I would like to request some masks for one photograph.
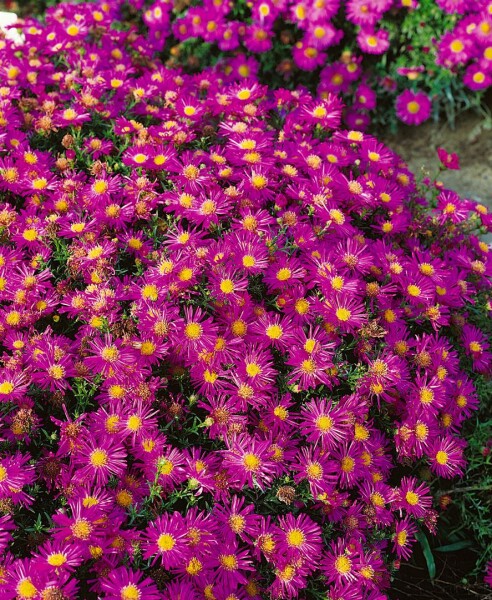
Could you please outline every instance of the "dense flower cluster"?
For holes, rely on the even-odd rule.
[[[484,334],[468,320],[469,309],[483,310],[492,272],[487,246],[472,232],[492,227],[486,208],[441,188],[430,207],[403,161],[371,135],[341,128],[342,103],[333,93],[318,99],[301,90],[271,92],[252,77],[223,78],[213,70],[190,76],[154,60],[145,37],[118,21],[117,4],[62,4],[46,14],[46,22],[26,21],[23,46],[0,43],[0,63],[5,79],[0,91],[0,339],[1,343],[0,598],[70,600],[75,598],[225,600],[293,597],[322,592],[330,598],[381,599],[399,560],[409,558],[418,528],[434,529],[437,516],[427,479],[461,475],[464,464],[460,426],[478,404],[470,372],[489,373],[492,355]]]
[[[273,69],[286,80],[296,77],[298,71],[314,72],[319,81],[318,92],[321,96],[330,92],[346,95],[352,104],[344,117],[349,127],[366,128],[370,121],[370,114],[377,108],[377,89],[382,87],[396,98],[396,114],[405,124],[416,125],[430,118],[432,103],[429,93],[436,94],[435,78],[441,77],[439,67],[453,71],[468,64],[463,80],[465,85],[475,91],[488,88],[492,82],[492,3],[488,0],[435,0],[420,2],[413,0],[269,0],[251,3],[222,0],[204,0],[188,9],[180,18],[174,19],[172,3],[167,0],[155,0],[146,12],[144,19],[156,48],[162,48],[164,42],[170,35],[181,42],[200,39],[217,47],[224,56],[221,67],[224,73],[247,78],[258,74],[262,55],[274,52],[279,56],[278,64],[270,64],[265,77],[270,77]],[[416,34],[407,41],[401,31],[407,14],[416,13],[422,22],[430,18],[433,10],[438,12],[434,21],[447,23],[446,16],[463,15],[454,31],[444,28],[442,32],[434,32],[431,26],[421,40]],[[413,51],[416,44],[420,48],[422,56],[429,55],[433,58],[428,64],[398,64],[401,46]],[[417,88],[419,97],[408,100],[407,95],[415,93]],[[282,53],[283,48],[289,48],[289,54]],[[425,74],[430,81],[421,81]]]
[[[462,18],[453,30],[446,33],[438,42],[438,63],[453,70],[459,67],[466,67],[464,78],[465,85],[474,91],[483,90],[492,86],[492,2],[470,2],[453,0],[453,1],[440,1],[445,11],[459,13]]]

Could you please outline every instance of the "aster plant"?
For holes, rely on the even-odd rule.
[[[487,209],[433,183],[420,184],[398,156],[369,134],[341,126],[343,103],[333,92],[317,98],[305,90],[271,90],[253,77],[225,77],[212,68],[193,75],[163,64],[144,35],[123,21],[119,3],[61,4],[46,13],[45,22],[26,20],[23,46],[1,40],[0,60],[7,77],[0,91],[0,340],[1,344],[0,597],[16,599],[85,598],[221,600],[299,597],[369,599],[385,598],[393,574],[411,554],[418,534],[435,531],[439,505],[433,495],[442,480],[461,476],[465,465],[461,425],[478,405],[475,380],[490,374],[492,356],[486,336],[477,324],[488,310],[492,268],[487,245],[478,237],[492,225]]]

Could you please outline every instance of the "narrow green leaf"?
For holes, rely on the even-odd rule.
[[[416,533],[416,538],[419,542],[422,548],[423,553],[426,560],[429,576],[431,580],[435,578],[436,574],[436,567],[434,558],[428,540],[426,536],[421,530]]]
[[[461,541],[441,546],[435,548],[434,550],[440,552],[452,552],[456,551],[473,546],[473,542],[470,540],[461,540]]]

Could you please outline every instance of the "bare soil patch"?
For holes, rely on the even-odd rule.
[[[390,148],[399,153],[416,175],[435,177],[438,172],[439,163],[436,152],[436,147],[443,147],[449,152],[456,152],[460,158],[460,170],[443,172],[439,178],[445,186],[454,190],[463,197],[479,201],[492,209],[492,132],[489,128],[492,124],[483,117],[472,113],[465,113],[457,122],[454,129],[447,124],[429,122],[414,128],[402,126],[397,135],[383,136],[384,141]]]

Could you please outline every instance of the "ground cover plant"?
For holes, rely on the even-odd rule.
[[[162,49],[163,42],[176,39],[182,43],[173,47],[178,62],[201,68],[205,62],[218,62],[224,73],[258,75],[266,84],[280,86],[304,84],[322,95],[331,92],[343,95],[349,107],[344,115],[347,126],[365,130],[372,121],[381,128],[395,127],[397,119],[409,125],[417,125],[442,113],[453,124],[457,113],[472,106],[480,108],[481,95],[492,83],[492,5],[490,1],[444,0],[348,0],[266,0],[262,2],[203,0],[180,12],[173,9],[173,3],[158,0],[150,5],[144,16],[145,23],[155,35],[156,48]],[[178,8],[191,2],[177,2]]]
[[[1,275],[0,338],[2,345],[0,463],[0,597],[26,599],[119,598],[224,599],[267,598],[385,599],[392,575],[418,542],[435,530],[443,494],[464,471],[466,444],[460,428],[477,407],[492,361],[485,326],[490,307],[491,263],[487,246],[478,236],[492,227],[487,209],[431,181],[417,182],[400,158],[371,135],[342,126],[343,102],[331,92],[320,98],[304,90],[271,89],[252,78],[225,76],[213,68],[190,74],[163,63],[145,33],[122,20],[119,4],[63,4],[48,11],[43,23],[30,18],[23,27],[24,44],[0,43],[3,84],[0,88]],[[457,158],[441,150],[442,167],[455,168]]]
[[[331,92],[341,95],[346,103],[344,122],[348,127],[381,132],[395,131],[399,122],[416,126],[432,117],[436,120],[444,117],[452,126],[463,111],[473,109],[484,116],[488,128],[492,119],[483,94],[492,83],[492,5],[488,0],[269,0],[261,2],[221,0],[131,0],[124,4],[125,17],[147,32],[147,46],[161,53],[162,58],[196,72],[212,64],[225,76],[249,78],[256,77],[271,87],[293,88],[302,85],[322,95]],[[48,6],[59,4],[59,0],[13,3],[14,9],[27,16],[41,12]]]

